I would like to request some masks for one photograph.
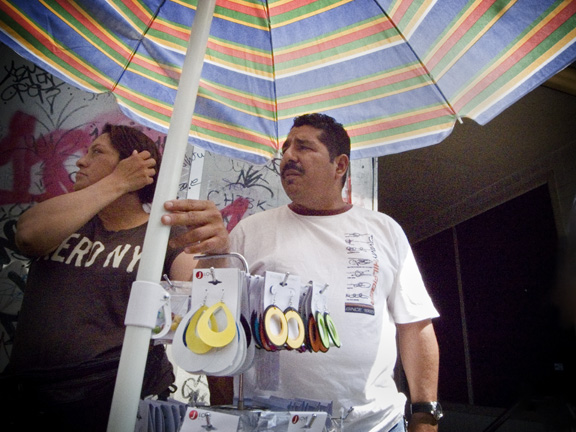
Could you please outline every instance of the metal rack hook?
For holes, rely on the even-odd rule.
[[[249,269],[248,264],[246,260],[241,254],[237,253],[228,253],[224,254],[210,254],[193,256],[195,260],[212,259],[223,258],[227,258],[231,257],[239,259],[242,263],[243,265],[243,269],[246,274],[248,274]]]

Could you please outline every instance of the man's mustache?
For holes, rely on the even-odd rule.
[[[283,167],[281,171],[281,175],[285,175],[283,174],[288,170],[294,170],[302,174],[304,173],[304,170],[300,165],[293,161],[288,161]]]

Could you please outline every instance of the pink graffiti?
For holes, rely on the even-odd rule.
[[[10,121],[8,133],[0,142],[0,166],[11,162],[13,175],[13,190],[0,190],[0,202],[4,204],[17,203],[38,202],[68,192],[72,190],[73,182],[65,164],[68,158],[78,152],[83,152],[90,141],[90,136],[88,132],[81,130],[56,130],[35,139],[34,132],[37,121],[35,117],[21,112],[16,112]],[[32,176],[35,165],[40,168],[43,193],[31,193]]]
[[[221,213],[224,219],[228,218],[227,229],[229,233],[240,221],[243,217],[249,207],[250,203],[249,199],[242,197],[238,197],[230,204],[222,209],[221,208]]]
[[[99,127],[106,123],[119,124],[127,124],[134,127],[138,127],[135,123],[122,114],[115,112],[105,114],[83,125],[83,127],[70,130],[58,129],[35,138],[35,130],[38,122],[36,118],[32,115],[17,111],[11,119],[7,135],[0,140],[0,166],[12,163],[12,190],[0,189],[0,204],[5,204],[39,202],[58,195],[72,191],[73,187],[73,177],[68,166],[74,163],[73,155],[79,156],[85,152],[89,144],[99,132]],[[166,135],[148,128],[141,128],[162,148]],[[40,185],[32,184],[34,178],[39,178]],[[34,191],[43,190],[43,192],[30,192]]]

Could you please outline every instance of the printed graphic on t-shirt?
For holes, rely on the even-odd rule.
[[[142,253],[140,244],[134,247],[130,244],[121,244],[105,245],[100,241],[93,241],[79,233],[75,233],[62,243],[55,251],[44,257],[44,259],[62,263],[76,267],[86,267],[97,266],[115,268],[126,268],[126,273],[132,273],[139,261]]]
[[[345,236],[347,255],[347,266],[346,270],[347,280],[347,287],[345,307],[346,312],[374,315],[374,294],[378,281],[378,258],[373,239],[373,235],[369,234],[353,233],[347,233]]]

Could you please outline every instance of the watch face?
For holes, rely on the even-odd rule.
[[[438,403],[436,408],[433,414],[434,418],[438,421],[439,420],[443,417],[443,412],[441,407]]]

